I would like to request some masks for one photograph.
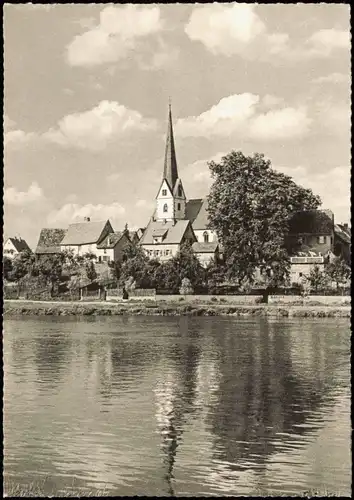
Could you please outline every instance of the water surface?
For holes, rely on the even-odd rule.
[[[350,326],[348,320],[270,319],[131,317],[91,318],[24,317],[5,320],[3,337],[4,357],[4,477],[7,484],[27,485],[41,481],[43,493],[59,495],[77,488],[82,494],[104,489],[108,495],[210,495],[299,494],[311,489],[351,495],[350,418]]]

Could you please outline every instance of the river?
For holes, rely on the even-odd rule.
[[[67,318],[46,316],[10,318],[4,321],[3,348],[4,372],[4,468],[5,494],[16,488],[25,491],[30,487],[38,487],[43,495],[81,494],[132,495],[218,496],[286,494],[299,495],[308,490],[318,490],[347,496],[351,494],[350,350],[350,323],[344,319],[301,319],[165,317],[100,317]]]

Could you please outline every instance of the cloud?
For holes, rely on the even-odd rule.
[[[340,49],[350,49],[350,33],[345,30],[340,30],[332,28],[333,29],[323,29],[316,32],[310,37],[307,43],[311,48],[311,50],[319,55],[326,56],[331,54],[333,50]]]
[[[227,6],[220,4],[209,5],[195,8],[192,12],[188,23],[184,30],[191,40],[202,42],[212,53],[217,54],[231,55],[242,52],[243,48],[249,44],[266,31],[266,27],[254,10],[254,6],[245,4],[235,4],[231,6]]]
[[[89,217],[93,220],[102,220],[119,218],[121,215],[125,214],[125,208],[117,202],[107,205],[99,204],[95,205],[91,204],[81,205],[74,203],[68,203],[64,205],[58,210],[54,210],[49,213],[47,218],[47,222],[52,225],[56,224],[59,225],[66,225],[74,222],[83,221],[84,217]]]
[[[331,56],[338,49],[348,49],[350,45],[350,37],[348,31],[332,29],[325,29],[313,33],[309,39],[297,45],[292,44],[288,33],[270,33],[266,25],[259,16],[255,5],[247,4],[237,4],[227,5],[214,3],[195,8],[192,12],[188,22],[185,27],[185,32],[192,41],[200,41],[212,54],[228,56],[237,55],[247,59],[267,61],[276,64],[280,59],[284,61],[305,60],[310,58]]]
[[[229,96],[221,99],[218,104],[214,105],[207,111],[198,116],[193,116],[177,120],[175,133],[182,137],[227,137],[236,135],[260,139],[282,139],[295,137],[304,134],[308,129],[311,122],[305,107],[279,107],[283,100],[274,96],[266,96],[262,101],[258,95],[243,93]],[[265,113],[260,113],[261,108],[268,108],[273,105],[278,109],[270,110]]]
[[[255,107],[259,100],[259,96],[248,93],[243,94],[237,94],[222,98],[219,103],[213,106],[207,111],[197,116],[193,116],[177,120],[175,128],[178,135],[183,136],[229,136],[255,114]]]
[[[37,182],[33,182],[29,187],[27,191],[20,191],[15,187],[9,187],[5,189],[4,196],[4,200],[6,204],[21,207],[41,201],[45,199],[43,192]]]
[[[89,67],[114,62],[127,57],[131,51],[140,47],[140,43],[149,35],[157,33],[162,27],[159,7],[143,7],[132,5],[124,6],[107,6],[101,11],[99,24],[80,35],[76,36],[67,47],[67,60],[70,65]]]
[[[316,78],[312,79],[312,83],[318,84],[327,83],[339,84],[342,83],[348,83],[349,85],[350,80],[350,76],[346,74],[335,72],[330,74],[321,76]]]
[[[307,132],[312,121],[307,115],[306,108],[302,107],[296,108],[289,107],[278,110],[270,111],[256,117],[252,122],[250,126],[250,135],[257,139],[283,139],[301,136],[306,132]]]
[[[66,116],[59,121],[57,128],[51,129],[43,135],[44,139],[58,144],[63,146],[96,151],[104,149],[110,140],[124,136],[128,133],[134,131],[144,131],[154,129],[156,123],[152,120],[146,119],[138,112],[130,109],[114,101],[101,101],[97,106],[90,110],[79,113],[74,113]]]

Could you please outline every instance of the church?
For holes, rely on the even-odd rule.
[[[219,257],[220,248],[216,233],[208,227],[207,199],[187,199],[182,181],[178,175],[178,171],[173,132],[171,105],[169,105],[168,124],[165,153],[163,174],[156,198],[155,210],[139,242],[149,257],[163,261],[170,259],[178,253],[182,244],[188,241],[192,246],[193,250],[203,266],[207,266],[211,260]]]

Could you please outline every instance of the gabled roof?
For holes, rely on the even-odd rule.
[[[167,233],[162,243],[165,244],[180,244],[182,241],[185,234],[190,223],[188,220],[179,220],[174,224],[170,221],[165,222],[161,221],[150,221],[139,243],[141,245],[154,244],[153,237],[155,234],[154,232],[157,230],[162,231],[160,230],[166,231],[167,229]]]
[[[349,244],[351,243],[351,237],[348,231],[346,230],[349,228],[344,228],[342,225],[336,224],[334,226],[334,231],[336,236],[346,243]]]
[[[102,239],[98,245],[97,243],[97,248],[100,249],[107,249],[114,248],[123,236],[123,231],[119,232],[110,233]]]
[[[331,234],[334,228],[333,213],[328,210],[309,210],[311,211],[296,212],[292,217],[289,223],[289,234],[303,234],[324,235]]]
[[[10,240],[13,245],[18,252],[28,251],[32,251],[31,250],[26,241],[21,238],[11,237],[7,239]]]
[[[64,237],[66,233],[67,229],[55,228],[45,228],[41,230],[37,246],[35,253],[38,254],[47,254],[60,253],[61,249],[60,244]]]
[[[163,178],[161,182],[160,186],[157,192],[157,194],[155,198],[157,198],[159,194],[164,183],[165,182],[169,191],[170,191],[170,195],[173,195],[173,191],[167,179],[165,178]]]
[[[215,253],[218,247],[218,243],[216,242],[194,242],[192,246],[194,252],[199,253]]]
[[[177,197],[178,197],[178,188],[180,187],[182,191],[182,197],[186,197],[185,196],[184,190],[181,179],[179,177],[176,181],[173,191],[173,195]]]
[[[87,221],[83,222],[70,224],[66,234],[60,245],[79,245],[95,243],[99,243],[101,238],[102,233],[107,223],[110,225],[109,221]]]

